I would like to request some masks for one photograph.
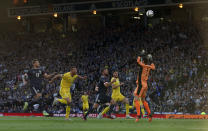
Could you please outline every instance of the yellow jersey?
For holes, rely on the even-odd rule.
[[[88,104],[88,95],[82,95],[81,99],[82,99],[83,104]]]
[[[113,88],[112,91],[112,96],[117,96],[121,94],[120,91],[120,86],[116,88]],[[115,86],[121,85],[120,84],[119,78],[116,78],[112,77],[111,82],[114,80],[112,79],[116,79],[116,81],[117,82],[111,83]]]
[[[61,89],[68,89],[66,90],[70,89],[70,88],[74,82],[77,77],[79,76],[77,75],[75,75],[72,77],[70,72],[66,72],[68,73],[63,74],[61,82]]]

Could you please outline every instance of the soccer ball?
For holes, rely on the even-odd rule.
[[[148,10],[146,13],[147,16],[149,17],[153,17],[154,15],[154,14],[153,10]]]
[[[147,57],[148,60],[152,61],[153,59],[151,54],[148,54]]]
[[[143,55],[145,54],[145,50],[143,49],[141,52],[142,56]]]
[[[147,57],[148,59],[152,59],[152,55],[150,54],[148,54]]]

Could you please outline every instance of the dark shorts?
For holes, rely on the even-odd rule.
[[[101,104],[110,103],[111,101],[111,97],[104,94],[97,94],[95,99],[95,103]]]
[[[40,87],[31,86],[31,90],[32,96],[35,96],[39,93],[43,93],[43,89],[44,88]]]

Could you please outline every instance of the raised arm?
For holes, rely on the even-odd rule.
[[[155,65],[153,63],[150,65],[146,65],[142,62],[141,61],[141,57],[138,57],[137,62],[137,63],[143,67],[147,67],[153,70],[155,70]]]
[[[140,55],[137,59],[137,63],[142,66],[146,66],[145,65],[142,61],[141,63],[141,58]]]
[[[146,65],[144,66],[151,68],[149,69],[155,70],[155,65],[153,63],[150,65]]]

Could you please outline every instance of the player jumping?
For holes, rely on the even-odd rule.
[[[52,78],[53,79],[49,82],[51,83],[56,79],[58,78],[62,78],[60,86],[60,89],[59,94],[61,95],[62,99],[54,98],[53,105],[53,106],[57,104],[59,102],[63,104],[67,105],[66,108],[66,112],[65,119],[68,120],[69,120],[70,110],[70,105],[72,101],[70,90],[70,89],[74,82],[77,78],[81,79],[85,79],[88,77],[84,76],[84,77],[77,75],[77,68],[75,67],[71,67],[70,72],[68,72],[64,74],[59,74]]]
[[[113,76],[111,80],[111,83],[115,78],[116,80],[117,81],[112,84],[113,91],[112,89],[112,96],[111,96],[114,101],[117,102],[121,102],[126,104],[126,118],[132,118],[129,114],[129,109],[130,105],[129,107],[129,102],[128,98],[127,98],[121,94],[120,90],[120,86],[124,85],[124,83],[120,83],[118,75],[118,73],[116,70],[113,74]]]
[[[23,110],[26,111],[28,107],[33,107],[31,106],[38,108],[38,107],[42,107],[42,92],[43,94],[45,84],[44,79],[49,79],[55,74],[48,75],[44,70],[40,68],[40,64],[39,60],[35,59],[32,62],[33,68],[26,73],[24,79],[23,78],[24,85],[28,84],[28,80],[29,81],[30,87],[31,92],[33,96],[31,101],[25,102]],[[44,115],[48,115],[48,114],[44,109],[43,114]]]
[[[137,80],[137,87],[134,92],[134,98],[135,96],[134,100],[137,112],[137,117],[136,122],[138,122],[140,117],[141,117],[140,112],[140,105],[143,106],[143,104],[148,114],[149,118],[149,122],[153,121],[152,120],[152,117],[150,109],[148,104],[145,99],[148,88],[147,81],[149,76],[150,70],[155,70],[155,65],[152,63],[151,65],[147,65],[148,61],[149,61],[150,57],[144,58],[145,59],[141,61],[141,57],[138,57],[137,62],[141,68],[139,71],[139,74]]]
[[[107,81],[109,81],[108,78],[108,73],[109,75],[108,69],[104,69],[102,72],[102,75],[99,81],[98,85],[99,86],[94,89],[98,92],[97,93],[94,105],[89,110],[83,117],[84,120],[87,120],[87,115],[88,117],[89,113],[91,113],[96,109],[100,106],[98,105],[104,105],[104,104],[108,106],[103,110],[103,112],[98,115],[98,118],[102,118],[103,115],[109,111],[109,113],[111,113],[113,109],[113,104],[115,104],[115,103],[111,98],[110,96],[106,95],[107,93],[107,87],[109,87],[113,84],[112,83],[116,82],[116,79],[115,79],[110,82]],[[110,116],[111,118],[113,117],[111,116]]]

